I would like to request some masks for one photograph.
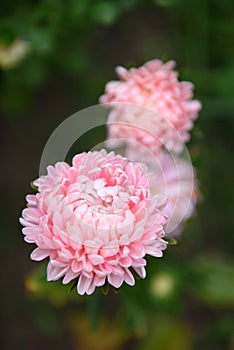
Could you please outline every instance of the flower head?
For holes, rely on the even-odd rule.
[[[121,81],[112,81],[107,84],[105,93],[100,99],[101,103],[110,105],[111,110],[108,122],[109,139],[122,138],[139,141],[155,153],[159,153],[163,145],[167,148],[177,153],[181,152],[183,148],[183,143],[189,141],[189,135],[188,131],[193,127],[193,122],[196,118],[201,107],[200,101],[192,100],[193,94],[193,84],[189,82],[181,82],[177,80],[178,74],[174,69],[175,65],[175,61],[169,61],[164,65],[161,60],[155,59],[138,68],[132,68],[129,71],[122,67],[117,67],[116,71]],[[117,122],[126,123],[130,126],[112,124]],[[144,132],[137,128],[144,128]]]
[[[196,175],[196,170],[192,165],[189,159],[185,159],[180,156],[173,155],[166,152],[162,152],[156,157],[144,147],[140,147],[136,144],[132,143],[125,148],[125,155],[132,161],[145,162],[152,173],[151,182],[151,191],[157,193],[164,194],[167,199],[167,203],[164,209],[164,213],[168,216],[168,221],[165,230],[167,236],[178,236],[182,230],[185,222],[195,214],[195,206],[200,197]]]
[[[158,165],[160,166],[153,167],[149,165],[149,169],[154,170],[153,180],[153,184],[155,192],[163,194],[167,197],[168,200],[163,212],[168,216],[168,222],[165,228],[166,236],[178,236],[182,232],[185,222],[195,214],[195,210],[196,204],[199,198],[199,193],[195,170],[189,161],[179,157],[172,156],[166,153],[165,154],[161,154]]]
[[[47,280],[56,280],[63,277],[63,284],[68,283],[72,280],[78,278],[77,290],[79,294],[91,294],[99,286],[105,285],[105,281],[119,289],[123,282],[133,286],[135,282],[130,268],[134,270],[141,278],[145,277],[146,254],[160,258],[166,246],[163,227],[166,222],[166,218],[162,211],[165,204],[165,197],[161,195],[152,195],[149,186],[149,172],[142,164],[131,162],[119,155],[102,150],[75,155],[71,166],[63,162],[48,167],[48,174],[33,182],[38,188],[38,194],[27,196],[27,208],[23,210],[21,221],[26,242],[34,243],[38,246],[31,254],[32,260],[40,260],[49,257],[49,261],[47,269]]]

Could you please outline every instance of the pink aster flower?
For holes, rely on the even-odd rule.
[[[175,156],[165,152],[161,153],[156,158],[152,153],[148,152],[146,148],[137,146],[137,145],[133,143],[126,148],[125,153],[130,160],[135,161],[144,161],[148,166],[148,168],[153,174],[151,178],[151,191],[157,193],[164,194],[167,198],[167,203],[163,210],[164,214],[168,217],[168,221],[165,230],[167,236],[178,236],[182,231],[185,222],[195,214],[195,207],[199,197],[198,182],[196,178],[196,172],[191,163],[181,157]]]
[[[166,230],[167,235],[176,236],[180,235],[183,229],[185,222],[190,218],[195,215],[196,204],[199,198],[198,182],[197,182],[195,170],[189,161],[178,157],[172,157],[167,153],[163,158],[161,166],[164,178],[163,180],[158,175],[156,185],[156,191],[159,189],[163,181],[165,182],[165,194],[168,199],[168,201],[163,212],[168,216],[168,222],[165,230]]]
[[[117,138],[122,138],[128,140],[135,140],[141,142],[149,148],[155,153],[159,153],[163,145],[170,150],[178,153],[182,151],[183,147],[183,143],[188,141],[190,137],[188,132],[192,129],[194,120],[197,118],[201,105],[199,101],[192,99],[193,95],[193,84],[189,82],[177,81],[178,73],[174,70],[175,66],[175,61],[169,61],[164,64],[160,60],[156,59],[146,63],[141,67],[128,70],[122,67],[117,67],[116,71],[121,81],[111,81],[106,86],[105,94],[100,99],[100,103],[107,104],[112,108],[108,121],[109,140]],[[118,124],[120,125],[110,123],[128,123],[130,126]],[[145,129],[145,135],[139,128]],[[136,107],[144,107],[145,111],[141,108]],[[135,126],[131,128],[131,124]]]
[[[135,271],[141,278],[145,277],[146,255],[161,257],[163,251],[166,247],[166,243],[163,239],[165,234],[163,228],[166,222],[166,218],[162,211],[165,205],[165,197],[161,195],[152,195],[149,186],[149,174],[146,167],[141,164],[131,162],[119,155],[103,150],[79,154],[74,157],[71,166],[63,162],[48,167],[48,174],[34,181],[34,185],[38,187],[38,192],[34,195],[27,195],[27,208],[23,210],[21,221],[26,242],[38,245],[31,255],[32,259],[38,261],[49,257],[49,262],[47,268],[47,279],[51,281],[63,277],[64,285],[78,277],[77,290],[79,294],[90,294],[99,286],[104,285],[106,281],[117,289],[125,282],[130,285],[134,285],[135,281],[131,270]]]

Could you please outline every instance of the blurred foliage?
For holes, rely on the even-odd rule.
[[[177,319],[160,317],[156,322],[149,337],[143,345],[143,346],[139,347],[140,350],[153,350],[158,349],[171,350],[173,349],[188,350],[192,349],[192,331],[187,324]]]
[[[45,267],[42,265],[34,270],[26,277],[25,282],[25,287],[32,299],[37,300],[41,300],[45,299],[49,301],[53,306],[60,307],[65,305],[70,302],[74,301],[78,302],[82,302],[82,298],[81,298],[74,293],[72,293],[72,281],[69,285],[63,286],[60,281],[49,283],[46,280],[46,274]]]
[[[101,42],[107,26],[112,27],[123,16],[127,16],[129,12],[138,9],[143,12],[146,10],[157,11],[157,7],[168,11],[171,23],[174,28],[174,38],[184,57],[185,69],[183,74],[188,78],[193,77],[195,83],[199,88],[199,93],[207,96],[208,101],[216,111],[217,103],[222,110],[224,104],[222,96],[232,96],[232,86],[234,70],[228,64],[234,61],[232,46],[234,39],[233,8],[231,0],[220,1],[216,0],[199,0],[195,1],[177,0],[108,0],[104,1],[100,0],[42,0],[38,1],[24,0],[13,4],[5,1],[1,6],[0,21],[0,52],[3,45],[6,57],[7,47],[10,56],[10,48],[16,40],[25,40],[30,48],[25,54],[24,58],[16,52],[14,62],[6,71],[6,65],[0,63],[2,67],[0,90],[2,107],[6,113],[14,113],[27,107],[35,91],[45,81],[58,74],[64,76],[78,74],[81,80],[91,69],[99,64],[100,57],[95,49],[96,43]],[[219,101],[209,101],[211,96],[219,97]],[[215,49],[218,45],[222,48],[221,52]],[[92,58],[92,54],[96,54],[96,62]],[[209,56],[207,52],[207,44],[209,44]],[[222,63],[222,69],[216,67]],[[229,100],[230,105],[233,107],[233,102]],[[225,30],[222,22],[225,21]],[[194,71],[190,70],[192,65]],[[187,14],[192,12],[192,16]]]
[[[233,229],[234,165],[233,161],[234,135],[234,103],[233,92],[234,70],[234,8],[232,0],[21,0],[17,2],[1,2],[0,21],[0,100],[2,116],[3,134],[1,140],[7,148],[3,158],[6,162],[3,191],[6,196],[3,206],[3,231],[10,234],[3,234],[4,254],[3,280],[9,279],[3,286],[3,302],[7,316],[2,325],[11,324],[11,329],[6,332],[6,350],[31,348],[64,350],[64,341],[69,349],[129,349],[150,350],[161,348],[167,350],[234,350],[234,265],[233,254],[234,240]],[[193,132],[189,148],[198,175],[202,197],[197,209],[198,216],[186,223],[184,232],[177,245],[168,248],[163,259],[148,258],[146,280],[137,280],[134,287],[124,286],[117,292],[110,287],[108,295],[103,295],[99,288],[92,297],[79,297],[75,290],[69,291],[72,283],[65,287],[61,282],[46,282],[45,267],[41,265],[34,270],[25,256],[25,244],[15,243],[15,237],[19,237],[19,227],[12,224],[19,215],[23,196],[28,190],[27,183],[36,177],[42,147],[52,130],[73,111],[96,103],[106,83],[115,78],[114,66],[122,64],[128,67],[140,65],[145,61],[154,58],[176,59],[181,80],[192,80],[196,88],[195,95],[202,101],[203,107]],[[74,153],[86,150],[105,139],[105,128],[96,128],[81,137],[72,147],[68,156],[68,161]],[[20,279],[26,274],[24,286],[19,287]],[[18,262],[19,274],[14,273]],[[28,298],[23,297],[26,289]]]
[[[77,295],[76,291],[69,292],[72,282],[69,287],[62,285],[61,281],[47,283],[45,269],[35,269],[26,280],[26,288],[33,299],[49,301],[53,306],[60,307],[68,306],[72,303],[82,304],[82,315],[73,311],[71,316],[68,316],[72,332],[82,349],[119,349],[121,344],[130,339],[136,339],[140,341],[139,349],[149,350],[162,347],[166,350],[185,350],[194,349],[194,344],[203,341],[204,334],[196,335],[196,342],[194,338],[195,336],[192,325],[178,312],[184,309],[184,314],[189,311],[183,301],[187,298],[192,298],[194,304],[202,302],[206,307],[217,310],[217,316],[222,308],[227,308],[227,312],[223,319],[216,317],[209,326],[209,333],[205,335],[205,341],[209,337],[215,341],[212,330],[213,327],[222,339],[223,337],[231,339],[234,323],[234,319],[228,311],[230,307],[234,307],[234,270],[233,261],[227,261],[219,256],[199,256],[187,264],[175,263],[170,253],[165,259],[159,260],[155,263],[154,258],[149,258],[148,267],[148,277],[143,281],[138,278],[134,287],[122,286],[118,293],[111,286],[107,295],[103,294],[100,288],[90,297],[82,297]],[[82,318],[82,322],[77,321]],[[53,313],[49,318],[53,317]]]
[[[121,324],[121,319],[114,319],[110,320],[104,316],[102,316],[98,323],[97,327],[95,329],[91,329],[90,324],[90,319],[86,313],[80,314],[78,313],[71,316],[69,320],[70,325],[73,333],[74,340],[77,345],[74,349],[93,350],[107,350],[111,349],[115,350],[120,349],[123,344],[132,336]],[[82,322],[79,321],[82,319]]]
[[[193,284],[192,288],[197,296],[199,298],[206,303],[214,307],[227,306],[234,307],[234,260],[225,260],[224,257],[216,257],[204,256],[194,261],[192,270],[193,274]]]
[[[21,2],[13,6],[11,2],[6,2],[2,7],[0,17],[0,42],[5,48],[9,47],[8,51],[10,57],[10,48],[13,42],[22,38],[26,40],[30,46],[30,51],[22,61],[19,55],[19,63],[17,57],[17,53],[13,64],[11,65],[12,71],[5,71],[5,65],[1,65],[3,70],[0,89],[1,95],[1,103],[4,109],[8,112],[16,112],[21,108],[25,108],[30,100],[35,89],[39,86],[47,79],[58,73],[70,75],[87,71],[93,63],[91,59],[91,42],[98,38],[105,27],[114,23],[121,13],[130,9],[139,2],[135,0],[105,1],[85,0],[49,0],[35,1],[30,0]]]

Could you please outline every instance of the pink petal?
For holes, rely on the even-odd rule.
[[[81,272],[82,268],[82,262],[78,262],[77,260],[73,260],[72,264],[71,265],[72,270],[74,273],[78,273]]]
[[[96,287],[94,283],[94,282],[87,288],[86,293],[87,295],[91,295],[94,291]]]
[[[108,282],[113,286],[116,288],[119,288],[122,284],[124,280],[124,274],[120,275],[116,275],[112,273],[109,275],[108,276]]]
[[[132,274],[129,269],[125,269],[124,272],[125,272],[124,274],[124,278],[125,282],[131,286],[135,285],[135,280]]]
[[[79,276],[79,273],[74,273],[73,271],[69,270],[65,275],[62,281],[63,284],[67,284],[71,281]]]
[[[101,264],[105,262],[104,258],[100,255],[96,254],[90,254],[89,253],[88,258],[91,262],[93,265],[97,265]]]
[[[106,280],[106,276],[102,277],[100,277],[96,275],[95,274],[94,281],[95,286],[99,287],[104,285]]]
[[[49,281],[53,281],[57,280],[63,276],[67,271],[69,268],[70,267],[58,268],[60,267],[55,267],[50,263],[48,263],[47,270],[47,280]]]
[[[36,261],[40,261],[46,258],[50,255],[51,251],[50,249],[45,249],[37,248],[31,253],[30,257],[31,259]]]
[[[134,269],[139,276],[143,279],[146,277],[146,271],[144,267],[134,267]]]
[[[78,285],[77,283],[77,288],[78,294],[83,295],[87,292],[87,289],[88,291],[90,287],[93,279],[93,276],[92,278],[88,278],[86,277],[82,274],[79,278]]]
[[[134,259],[136,259],[141,258],[145,256],[145,250],[141,243],[137,242],[135,242],[130,245],[130,256]]]
[[[148,246],[146,247],[145,248],[145,253],[152,256],[157,257],[162,257],[163,255],[162,250],[158,248],[156,248],[152,246]]]

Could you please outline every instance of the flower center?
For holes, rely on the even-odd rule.
[[[110,205],[112,205],[113,201],[118,198],[117,192],[117,188],[113,186],[106,186],[108,187],[104,187],[101,189],[97,190],[97,193],[99,197],[102,202],[102,204],[106,207]]]
[[[107,207],[112,204],[113,200],[113,197],[111,196],[107,196],[106,198],[102,200],[102,203],[104,207]]]

